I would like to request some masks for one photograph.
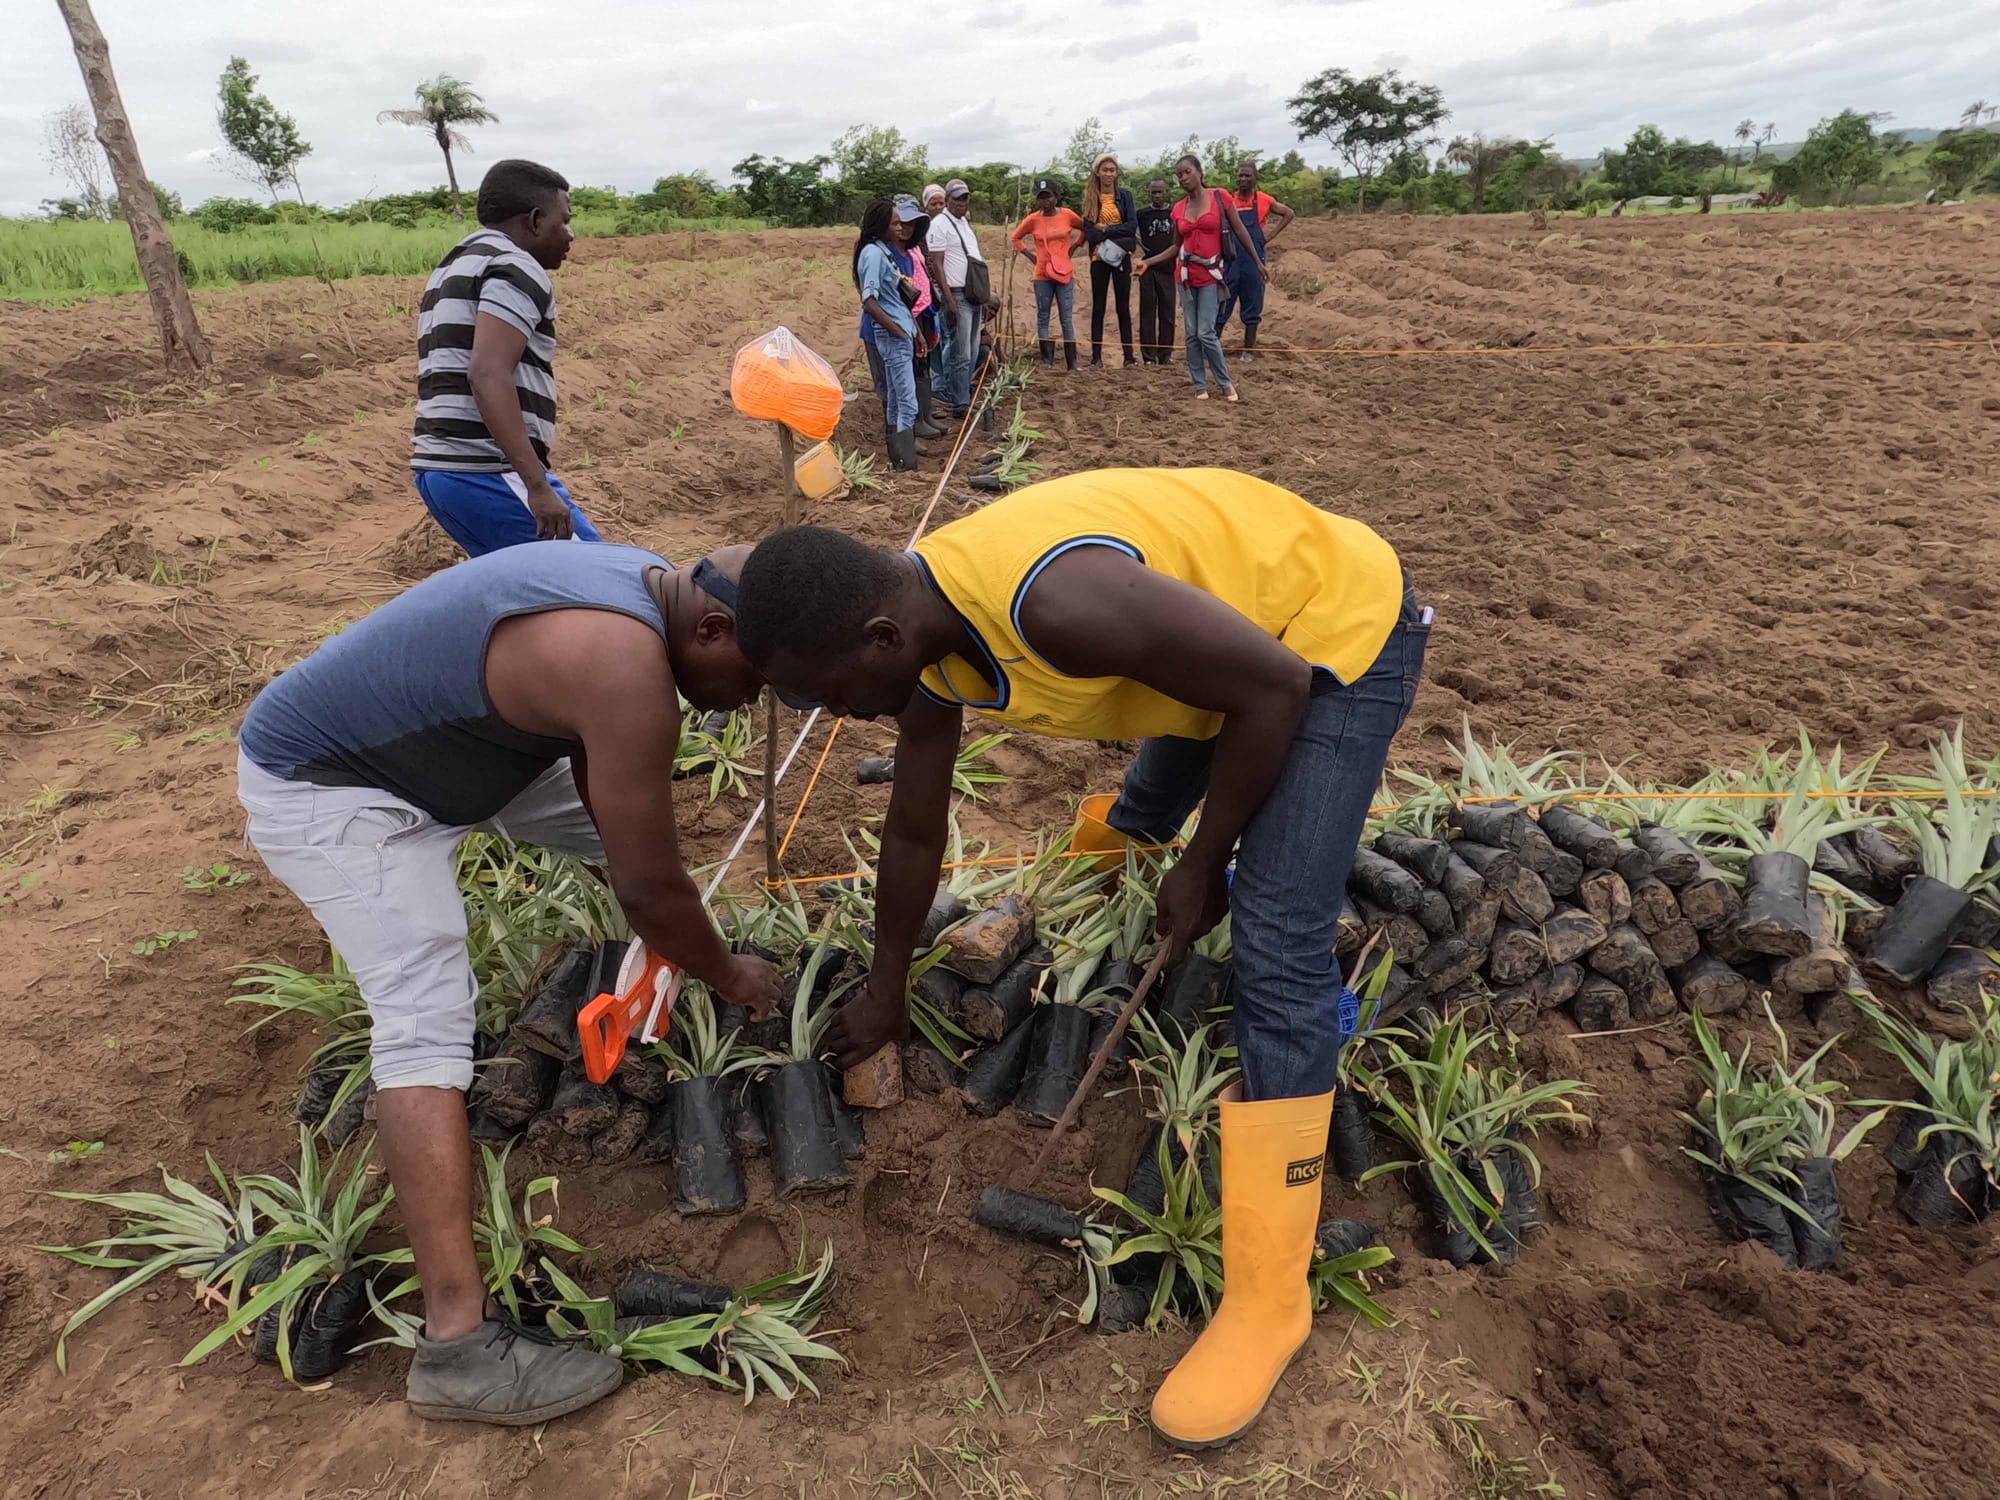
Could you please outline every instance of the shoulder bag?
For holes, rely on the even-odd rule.
[[[963,295],[965,301],[976,306],[990,305],[992,297],[989,266],[977,252],[976,233],[966,247],[967,264]],[[953,224],[963,243],[969,237],[964,221],[953,215]]]

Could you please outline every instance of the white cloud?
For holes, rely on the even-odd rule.
[[[1120,33],[1089,40],[1072,41],[1064,49],[1064,56],[1106,61],[1140,57],[1173,44],[1199,41],[1201,34],[1199,27],[1193,22],[1177,22],[1163,26],[1151,32],[1135,35]]]
[[[315,147],[301,169],[308,195],[329,204],[441,182],[442,164],[424,132],[376,124],[376,111],[408,103],[415,83],[443,69],[473,82],[500,120],[475,132],[465,180],[502,155],[544,159],[577,182],[639,188],[666,172],[702,168],[723,177],[747,154],[811,156],[857,120],[897,124],[940,164],[1005,160],[1038,167],[1087,115],[1098,115],[1128,158],[1227,133],[1273,153],[1295,143],[1284,102],[1302,80],[1332,65],[1368,72],[1387,65],[1444,88],[1454,130],[1553,136],[1567,155],[1589,155],[1651,121],[1671,133],[1722,140],[1743,115],[1777,121],[1784,140],[1844,106],[1893,111],[1897,126],[1947,126],[2000,72],[2000,2],[1972,0],[1944,12],[1925,0],[1673,0],[1671,7],[1616,0],[1431,0],[1414,27],[1409,9],[1383,0],[1242,0],[1216,25],[1111,0],[1080,8],[1042,0],[986,0],[919,13],[891,0],[850,0],[838,7],[799,0],[564,0],[342,0],[341,4],[231,0],[168,7],[155,0],[95,0],[152,175],[190,200],[246,190],[215,156],[214,82],[231,53],[244,55]],[[61,190],[34,150],[42,116],[83,93],[55,6],[14,6],[0,54],[0,212],[27,212]]]

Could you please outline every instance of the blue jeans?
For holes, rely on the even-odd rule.
[[[934,310],[932,322],[936,337],[932,347],[925,357],[925,371],[936,385],[942,383],[946,376],[950,345],[953,333],[952,324],[945,318],[941,305]]]
[[[946,401],[955,412],[961,412],[969,406],[971,398],[972,371],[977,356],[983,307],[966,303],[963,288],[953,288],[957,310],[957,318],[950,335],[944,392]]]
[[[1216,282],[1199,287],[1183,284],[1180,288],[1180,302],[1184,333],[1186,359],[1193,386],[1198,391],[1205,390],[1204,361],[1213,372],[1218,383],[1226,389],[1231,383],[1216,324],[1216,319],[1221,288]]]
[[[1050,310],[1052,302],[1059,313],[1062,339],[1073,344],[1075,338],[1073,315],[1074,307],[1074,286],[1072,282],[1057,282],[1037,279],[1033,283],[1035,296],[1037,339],[1046,340],[1050,338]]]
[[[1343,975],[1333,951],[1347,877],[1393,738],[1413,704],[1431,626],[1420,623],[1413,593],[1406,588],[1400,617],[1371,668],[1350,686],[1316,669],[1311,696],[1276,784],[1241,836],[1230,895],[1235,1031],[1247,1100],[1323,1095],[1334,1087],[1341,1044],[1337,1010]],[[1214,742],[1163,736],[1143,741],[1108,821],[1142,841],[1163,841],[1174,836],[1206,791]]]
[[[538,540],[536,521],[527,506],[525,485],[512,471],[479,473],[438,470],[413,470],[414,483],[430,515],[470,558],[515,545]],[[568,508],[575,539],[589,542],[601,541],[600,535],[569,494],[562,482],[552,473],[547,475],[552,489]]]
[[[881,366],[886,430],[898,432],[913,429],[917,414],[914,355],[912,342],[878,330],[876,339],[869,347],[876,357],[870,362]]]

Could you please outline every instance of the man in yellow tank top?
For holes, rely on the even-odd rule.
[[[1158,929],[1178,953],[1229,913],[1234,953],[1234,1024],[1244,1080],[1221,1105],[1225,1296],[1214,1320],[1155,1395],[1153,1425],[1172,1442],[1198,1448],[1233,1439],[1253,1422],[1311,1328],[1307,1281],[1340,1043],[1335,935],[1347,875],[1388,751],[1416,691],[1429,629],[1390,546],[1372,531],[1249,475],[1213,470],[1096,470],[1030,486],[944,527],[906,553],[879,551],[827,528],[791,527],[760,544],[741,574],[736,631],[745,656],[772,682],[855,718],[897,717],[896,778],[878,868],[875,965],[866,989],[837,1016],[832,1039],[844,1066],[907,1034],[907,967],[940,873],[964,710],[1063,738],[1144,740],[1108,822],[1123,835],[1153,843],[1174,837],[1199,802],[1201,820],[1158,892]]]

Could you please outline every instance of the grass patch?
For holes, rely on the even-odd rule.
[[[170,224],[174,245],[193,286],[213,287],[318,275],[320,255],[333,276],[427,275],[447,250],[476,226],[469,220],[403,227],[382,223],[317,222],[310,224],[251,225],[227,232],[210,229],[188,217]],[[0,299],[62,306],[92,297],[143,290],[128,228],[120,222],[0,220]],[[647,230],[762,230],[763,222],[753,220],[646,221]],[[574,226],[580,238],[613,236],[619,216],[610,212],[578,215]]]

